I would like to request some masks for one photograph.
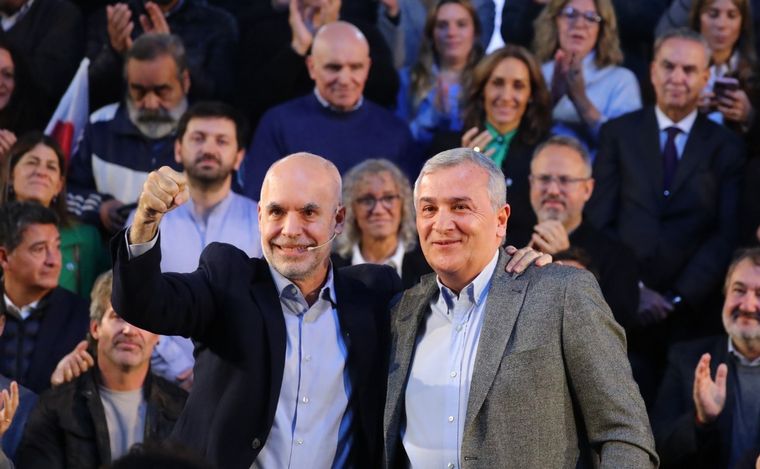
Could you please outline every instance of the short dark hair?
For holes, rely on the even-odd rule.
[[[36,202],[16,202],[15,201],[6,204],[0,208],[0,246],[4,247],[8,252],[14,251],[22,242],[24,233],[29,226],[37,224],[48,225],[46,224],[58,225],[58,218],[52,210],[43,206]]]
[[[730,280],[738,265],[745,260],[749,260],[754,266],[760,266],[760,247],[753,247],[751,248],[744,248],[736,251],[732,260],[728,267],[724,283],[724,294],[727,292]]]
[[[124,75],[126,79],[126,68],[130,60],[147,61],[151,61],[165,55],[171,56],[176,65],[177,71],[177,77],[181,82],[183,74],[188,68],[185,49],[184,45],[180,37],[173,34],[147,33],[137,38],[127,52],[124,61]]]
[[[225,103],[217,101],[202,101],[194,104],[183,114],[178,123],[176,135],[177,141],[181,141],[183,138],[190,120],[197,118],[220,118],[227,119],[233,122],[235,126],[238,150],[246,148],[249,133],[247,121],[243,115],[235,108]]]

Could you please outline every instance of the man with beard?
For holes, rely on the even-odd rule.
[[[187,96],[190,86],[190,81],[183,43],[177,36],[162,34],[145,34],[136,39],[126,55],[124,71],[128,89],[124,101],[106,106],[92,114],[77,153],[71,160],[69,179],[69,209],[86,222],[101,226],[112,233],[123,225],[129,210],[121,207],[136,201],[143,183],[151,170],[167,164],[179,170],[180,166],[174,158],[175,133],[179,119],[187,108]]]
[[[17,455],[18,466],[24,468],[99,468],[127,453],[132,445],[137,443],[162,441],[170,434],[188,396],[184,391],[149,372],[149,358],[159,336],[127,323],[113,308],[110,302],[113,275],[110,271],[101,275],[94,284],[91,297],[89,334],[97,359],[94,367],[74,380],[54,388],[42,394],[27,423]]]
[[[729,468],[754,467],[760,447],[760,247],[742,251],[729,266],[724,286],[725,294],[722,317],[726,335],[678,344],[671,349],[667,370],[653,414],[653,423],[663,467],[725,467]]]
[[[233,171],[237,170],[244,156],[245,126],[239,113],[230,106],[220,102],[201,102],[192,106],[179,121],[175,145],[175,160],[185,168],[190,198],[187,203],[166,214],[159,229],[163,237],[173,242],[161,244],[161,271],[166,272],[193,272],[198,266],[198,261],[204,248],[213,242],[223,242],[231,244],[244,251],[250,257],[262,257],[258,225],[257,203],[247,198],[234,193],[231,189]],[[193,345],[189,339],[178,336],[163,336],[155,350],[152,362],[152,371],[168,379],[175,381],[188,390],[192,383]]]

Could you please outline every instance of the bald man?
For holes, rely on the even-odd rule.
[[[363,34],[354,26],[347,22],[337,21],[324,26],[316,33],[310,54],[306,59],[309,74],[316,84],[313,92],[275,107],[266,113],[260,122],[241,170],[245,194],[254,199],[258,198],[264,176],[270,165],[283,156],[300,151],[315,153],[323,156],[335,164],[341,174],[367,158],[386,158],[394,162],[411,176],[415,176],[421,164],[412,144],[411,135],[405,123],[389,111],[362,97],[371,64],[368,44]]]
[[[149,175],[138,203],[133,225],[113,240],[115,269],[112,305],[131,323],[162,334],[192,337],[200,346],[193,389],[184,412],[173,431],[175,439],[201,452],[208,461],[222,468],[372,467],[378,465],[381,457],[380,434],[389,335],[388,304],[393,294],[401,290],[400,279],[391,267],[368,265],[332,270],[329,263],[330,243],[344,228],[345,209],[341,205],[341,178],[334,164],[320,157],[302,152],[280,160],[269,169],[263,185],[259,207],[259,227],[265,259],[250,258],[242,251],[228,244],[212,243],[202,254],[198,270],[190,274],[160,274],[160,242],[157,228],[164,214],[187,200],[187,179],[166,166]]]

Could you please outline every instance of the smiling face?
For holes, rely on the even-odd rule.
[[[398,196],[399,191],[392,176],[388,171],[365,175],[356,185],[352,205],[358,227],[362,238],[381,240],[397,237],[401,221],[402,203]],[[362,202],[374,199],[374,207],[370,208],[368,204]],[[390,204],[386,206],[383,198],[387,198]]]
[[[475,39],[475,28],[473,19],[467,9],[457,3],[448,3],[443,5],[438,9],[435,20],[433,32],[433,38],[434,46],[442,62],[456,64],[465,63],[473,47]]]
[[[158,335],[136,327],[128,323],[115,312],[110,303],[99,322],[94,320],[90,322],[90,333],[97,342],[97,359],[99,366],[112,366],[124,372],[143,367],[147,368],[154,348],[158,340]]]
[[[690,39],[676,37],[665,40],[661,45],[650,67],[650,77],[655,89],[657,105],[668,117],[677,122],[697,108],[700,94],[708,81],[710,73],[708,66],[708,55],[702,44]]]
[[[323,27],[316,35],[311,55],[307,59],[307,65],[310,76],[315,82],[319,94],[334,108],[340,111],[350,111],[356,106],[363,93],[370,67],[369,48],[364,38],[353,26],[340,22],[336,22]]]
[[[230,181],[232,172],[238,169],[244,155],[244,150],[238,148],[235,124],[232,120],[224,118],[200,118],[196,117],[189,121],[181,142],[175,142],[175,160],[183,165],[190,179],[197,184],[206,185],[213,185]]]
[[[700,13],[700,33],[704,36],[708,43],[714,57],[719,57],[725,61],[732,53],[735,45],[739,38],[741,32],[742,20],[741,12],[732,0],[715,0],[707,3]]]
[[[334,167],[327,167],[325,162],[308,156],[291,156],[275,164],[267,174],[263,183],[259,205],[259,227],[264,256],[271,266],[281,274],[292,281],[322,281],[329,265],[330,244],[310,251],[305,249],[328,243],[333,234],[342,232],[345,209],[339,206],[340,196],[340,177]]]
[[[9,51],[6,49],[0,49],[0,110],[5,109],[10,101],[10,100],[15,89],[15,66]]]
[[[445,167],[423,175],[418,184],[415,196],[415,204],[417,215],[417,226],[422,250],[427,261],[445,285],[455,291],[459,291],[475,278],[491,260],[504,239],[509,211],[508,204],[494,210],[488,192],[488,172],[473,163],[467,162],[455,166]]]
[[[756,265],[751,259],[747,258],[739,262],[734,269],[727,283],[726,294],[722,314],[723,323],[726,331],[742,353],[746,353],[741,347],[749,341],[757,345],[760,340],[760,266]]]
[[[559,47],[565,52],[569,54],[574,54],[581,59],[587,55],[595,48],[601,26],[597,23],[589,21],[583,17],[583,14],[589,12],[598,13],[594,0],[571,0],[564,5],[563,9],[572,8],[581,13],[572,20],[561,14],[556,19],[556,23],[558,34]]]
[[[486,84],[483,93],[484,105],[487,121],[502,134],[517,128],[526,110],[531,97],[530,73],[527,65],[517,58],[510,57],[503,60],[495,67]]]
[[[59,159],[54,150],[44,144],[40,143],[24,154],[23,154],[11,171],[11,183],[18,201],[36,201],[45,206],[49,206],[53,198],[61,192],[63,186],[62,171]]]

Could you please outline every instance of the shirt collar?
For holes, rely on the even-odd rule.
[[[491,279],[497,264],[499,255],[498,249],[491,260],[472,282],[469,284],[460,292],[459,297],[447,287],[441,283],[440,278],[436,275],[436,280],[439,291],[439,297],[437,301],[444,301],[449,308],[456,302],[464,299],[475,305],[479,305],[486,299],[484,293],[490,284]]]
[[[6,308],[6,312],[20,319],[24,320],[28,318],[38,306],[40,300],[35,301],[29,304],[20,307],[14,304],[7,294],[3,294]]]
[[[0,21],[2,25],[3,30],[7,31],[20,21],[23,17],[28,12],[35,0],[29,0],[23,5],[22,5],[18,11],[10,15],[0,12]]]
[[[401,270],[405,249],[404,242],[399,239],[395,252],[388,258],[383,261],[382,264],[389,265],[395,269],[401,277]],[[355,265],[369,263],[362,255],[359,243],[353,245],[351,265]]]
[[[674,122],[657,106],[655,106],[655,112],[659,130],[663,131],[669,127],[674,126],[678,127],[684,134],[688,135],[692,128],[697,117],[698,112],[696,108],[690,113],[678,122]]]
[[[275,284],[281,304],[285,306],[285,311],[297,315],[302,314],[303,310],[297,306],[304,306],[308,309],[307,303],[302,293],[299,288],[270,265],[269,269]],[[330,302],[334,308],[337,303],[335,293],[332,264],[328,268],[327,277],[325,282],[319,293],[319,300],[325,300]]]
[[[336,112],[350,112],[358,110],[363,104],[364,99],[362,94],[357,103],[353,108],[348,111],[339,110],[333,107],[328,101],[323,98],[316,87],[314,89],[314,94],[319,103],[326,109],[332,110]]]
[[[224,213],[227,209],[231,203],[232,199],[232,191],[230,190],[228,194],[224,198],[208,211],[207,215],[204,219],[198,216],[195,210],[194,203],[191,197],[188,201],[187,208],[191,217],[195,223],[205,225],[207,224],[209,218],[215,213]]]
[[[741,365],[749,367],[760,367],[760,357],[753,360],[747,358],[736,349],[731,338],[729,336],[728,341],[728,348],[729,354],[733,355],[737,359]]]

